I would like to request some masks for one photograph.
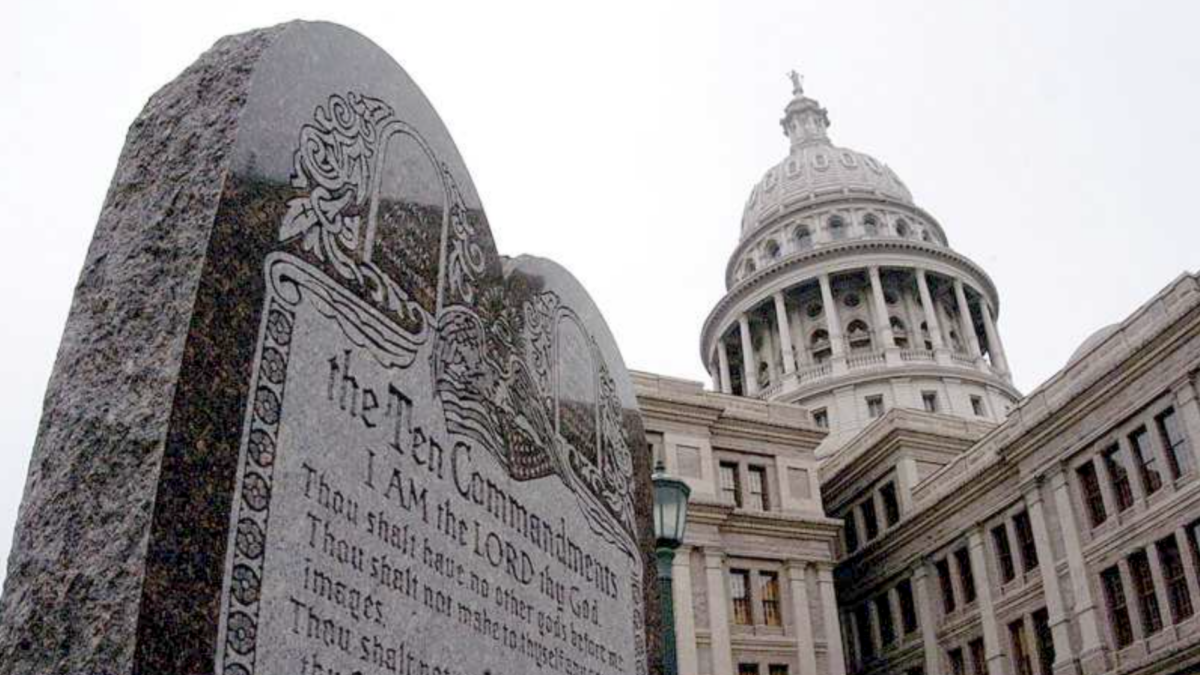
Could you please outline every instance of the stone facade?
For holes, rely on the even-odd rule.
[[[833,586],[833,574],[840,523],[823,515],[815,448],[825,435],[800,407],[703,391],[702,384],[634,372],[634,384],[652,451],[671,474],[685,480],[693,490],[685,543],[676,553],[673,578],[680,673],[732,673],[741,664],[754,664],[763,673],[802,672],[843,675],[842,643]]]
[[[868,155],[831,145],[827,112],[797,86],[781,123],[792,144],[789,155],[754,188],[726,274],[727,292],[705,321],[700,348],[717,394],[699,385],[647,374],[634,376],[652,451],[694,488],[688,533],[674,572],[681,673],[696,675],[773,675],[826,673],[932,675],[1073,675],[1198,672],[1200,662],[1200,276],[1184,273],[1121,323],[1096,331],[1057,374],[1024,398],[1013,387],[997,323],[998,292],[982,269],[951,248],[940,224],[917,206],[896,173]]]

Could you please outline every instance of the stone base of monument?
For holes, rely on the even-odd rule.
[[[118,673],[526,675],[536,673],[640,674],[658,672],[658,617],[650,519],[649,461],[632,387],[615,342],[584,288],[549,260],[501,258],[466,167],[433,108],[397,63],[363,36],[336,25],[298,22],[223,39],[152,99],[132,126],[85,262],[46,398],[0,607],[0,664],[4,673]]]

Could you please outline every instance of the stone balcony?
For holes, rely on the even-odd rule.
[[[992,377],[1008,382],[1009,376],[993,367],[986,357],[974,358],[967,354],[944,349],[934,350],[907,348],[850,352],[842,356],[828,358],[822,362],[801,364],[792,374],[785,374],[773,381],[761,384],[755,398],[773,398],[779,394],[815,388],[839,377],[881,372],[890,369],[918,368],[925,364],[951,368],[950,373],[960,369],[966,374],[974,373]]]

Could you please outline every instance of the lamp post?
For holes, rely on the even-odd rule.
[[[682,481],[668,477],[661,462],[656,465],[652,479],[654,492],[654,521],[656,541],[657,574],[663,624],[663,662],[665,675],[677,675],[676,643],[673,601],[672,573],[675,551],[682,542],[686,524],[686,515],[690,488]]]

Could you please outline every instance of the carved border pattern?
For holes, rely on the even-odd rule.
[[[264,561],[279,425],[295,315],[272,298],[264,321],[261,350],[254,378],[254,392],[249,415],[249,431],[243,442],[245,450],[239,485],[235,493],[242,501],[234,506],[238,517],[233,543],[227,606],[224,618],[224,657],[223,672],[227,675],[250,675],[255,672],[258,624]]]

